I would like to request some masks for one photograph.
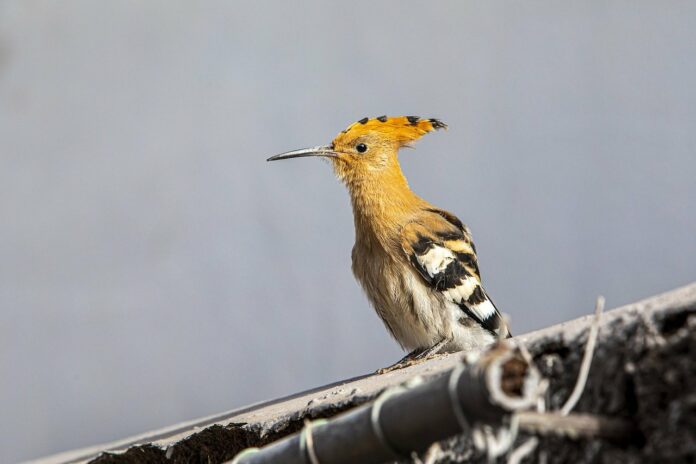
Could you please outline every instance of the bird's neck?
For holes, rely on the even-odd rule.
[[[399,166],[395,165],[381,171],[376,171],[362,174],[346,181],[350,196],[353,209],[356,232],[356,241],[376,240],[384,245],[391,242],[401,227],[425,201],[412,192]]]

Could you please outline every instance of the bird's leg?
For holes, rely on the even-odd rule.
[[[420,348],[411,352],[396,363],[387,367],[378,369],[375,373],[382,374],[407,367],[417,364],[434,356],[446,345],[449,340],[444,338],[432,346],[424,349]]]
[[[415,359],[420,360],[424,360],[429,358],[439,353],[439,352],[447,343],[450,339],[444,338],[432,346],[428,348],[423,350],[415,356]]]
[[[397,366],[403,364],[405,364],[409,362],[420,358],[422,354],[423,353],[427,351],[427,349],[419,348],[414,350],[402,358],[393,365],[391,366]]]
[[[418,362],[417,356],[425,350],[420,349],[416,349],[395,363],[389,366],[382,368],[377,369],[376,374],[380,375],[389,372],[403,368]]]

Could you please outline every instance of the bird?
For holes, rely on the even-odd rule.
[[[329,160],[338,179],[345,184],[349,193],[354,217],[355,241],[352,251],[352,271],[389,333],[409,353],[402,359],[382,372],[407,366],[442,353],[477,350],[512,335],[508,325],[482,285],[476,250],[469,228],[453,214],[426,201],[411,190],[400,166],[398,155],[400,148],[411,146],[426,133],[448,128],[440,119],[411,116],[385,117],[360,119],[339,133],[330,144],[286,152],[270,157],[267,162],[304,157],[321,157]]]

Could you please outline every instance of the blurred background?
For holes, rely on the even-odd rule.
[[[264,159],[281,151],[327,143],[341,130],[362,116],[411,115],[443,118],[451,130],[430,135],[400,157],[414,191],[458,215],[474,232],[486,287],[518,334],[589,313],[599,293],[614,307],[696,280],[696,3],[685,1],[554,2],[280,1],[232,2],[0,0],[0,462],[11,462],[114,439],[369,372],[397,360],[403,353],[389,336],[351,276],[350,255],[354,234],[348,197],[326,163],[310,159],[268,164]]]

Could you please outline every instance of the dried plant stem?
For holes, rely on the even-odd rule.
[[[561,415],[568,415],[575,406],[580,398],[585,388],[589,372],[593,357],[599,330],[599,324],[601,316],[605,303],[605,298],[602,296],[598,296],[596,303],[594,317],[590,330],[579,372],[574,389],[560,411]]]
[[[547,413],[524,411],[515,414],[520,430],[540,435],[547,435],[563,436],[574,439],[581,438],[603,438],[621,441],[629,440],[635,431],[634,426],[626,420],[590,414],[575,414],[563,415],[551,412]]]

